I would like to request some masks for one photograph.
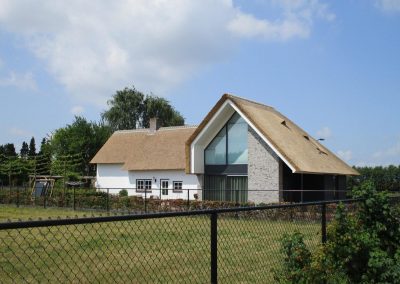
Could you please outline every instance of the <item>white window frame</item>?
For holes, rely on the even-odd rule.
[[[139,192],[152,192],[152,180],[150,179],[137,179],[136,182],[136,191]]]
[[[183,191],[183,182],[181,181],[173,181],[173,192],[176,193],[182,193]]]

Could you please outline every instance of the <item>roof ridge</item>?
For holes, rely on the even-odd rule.
[[[120,130],[116,130],[114,133],[114,134],[119,133],[127,133],[142,132],[146,132],[150,129],[146,128],[142,128],[138,129],[134,129]]]
[[[173,130],[183,129],[196,128],[199,126],[197,125],[183,125],[179,126],[175,126],[161,127],[158,129],[158,131]],[[132,133],[151,132],[150,128],[140,128],[138,129],[119,130],[118,130],[113,133],[116,133],[121,134]]]
[[[265,107],[275,110],[275,108],[271,106],[254,101],[235,95],[229,94],[230,93],[225,93],[224,96],[228,97],[226,98],[231,98],[238,99],[251,103],[264,107]]]
[[[196,128],[199,126],[197,125],[184,125],[180,126],[174,126],[160,127],[159,130],[168,130],[183,129],[192,128]]]

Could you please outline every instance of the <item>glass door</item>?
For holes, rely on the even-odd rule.
[[[205,175],[204,178],[204,200],[220,201],[224,201],[225,197],[226,181],[226,176],[220,175]]]
[[[229,201],[239,203],[246,203],[248,200],[248,177],[246,176],[227,176],[227,182],[226,197],[227,201]]]
[[[161,193],[163,195],[168,195],[168,193],[169,181],[167,180],[163,180],[161,179],[160,181],[161,185],[160,183]]]
[[[204,175],[204,200],[223,201],[227,201],[239,203],[244,203],[248,201],[248,176],[237,176],[215,175]]]

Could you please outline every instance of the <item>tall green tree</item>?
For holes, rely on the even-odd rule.
[[[53,156],[56,162],[62,162],[55,169],[58,174],[62,174],[62,172],[58,172],[64,167],[63,163],[68,163],[69,170],[81,174],[90,175],[94,175],[94,168],[90,166],[89,162],[110,136],[111,134],[111,129],[107,126],[93,122],[89,122],[83,117],[76,116],[73,123],[62,128],[56,130],[50,142]]]
[[[32,137],[29,144],[29,151],[28,155],[29,157],[33,157],[37,154],[36,151],[36,146],[35,139],[36,138]]]
[[[8,143],[3,145],[4,151],[4,155],[8,157],[16,157],[17,155],[15,147],[13,143]]]
[[[2,184],[11,184],[9,183],[15,184],[20,183],[22,174],[26,167],[22,162],[26,160],[20,159],[19,158],[16,152],[15,147],[13,143],[8,143],[1,146],[0,149],[0,179]],[[23,145],[22,154],[27,150],[26,148],[27,144],[25,141]]]
[[[29,152],[29,148],[28,144],[24,141],[23,140],[22,146],[20,150],[20,157],[23,159],[27,159]]]
[[[122,90],[118,90],[111,100],[110,99],[107,103],[110,108],[106,111],[101,114],[102,119],[114,130],[131,129],[135,129],[140,122],[141,115],[143,111],[143,106],[144,94],[138,91],[134,88],[126,88]]]
[[[43,138],[41,142],[39,153],[40,156],[45,154],[47,153],[51,153],[50,148],[50,143],[48,139],[44,138]]]
[[[102,119],[114,130],[135,129],[149,126],[149,119],[152,117],[157,117],[160,121],[162,126],[169,126],[184,125],[184,119],[180,113],[174,109],[166,99],[151,95],[145,95],[133,87],[117,91],[108,102],[109,109],[101,114]]]
[[[38,154],[35,158],[34,172],[37,174],[42,175],[50,175],[51,173],[52,153],[51,145],[49,140],[45,138],[43,138],[41,142],[40,149]]]
[[[142,116],[142,127],[149,127],[149,122],[151,117],[157,117],[160,122],[161,126],[178,126],[184,124],[184,119],[179,112],[174,109],[166,99],[160,97],[154,96],[146,96],[143,103],[144,105],[144,110]]]
[[[4,172],[3,171],[4,165],[6,160],[5,151],[4,145],[0,145],[0,186],[4,185],[5,184],[6,176]]]

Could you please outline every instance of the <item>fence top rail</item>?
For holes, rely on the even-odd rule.
[[[118,215],[112,216],[89,217],[77,218],[54,219],[23,221],[21,221],[0,223],[0,230],[30,228],[56,226],[100,223],[110,222],[125,221],[151,219],[155,219],[173,217],[208,215],[223,213],[229,213],[242,212],[255,211],[286,208],[303,207],[317,205],[325,205],[343,203],[352,203],[362,201],[362,199],[344,199],[342,200],[337,200],[299,203],[259,206],[246,207],[213,209],[188,211],[155,213],[137,214]]]
[[[99,188],[79,187],[69,184],[72,187],[68,188],[65,188],[65,190],[79,189],[82,190],[96,190],[100,191],[107,192],[107,190],[124,190],[141,191],[141,193],[148,192],[159,191],[163,190],[160,188],[140,189],[133,187],[103,187]],[[320,188],[310,189],[298,189],[285,189],[282,193],[297,192],[338,192],[336,193],[344,192],[348,192],[350,191],[345,189],[341,190],[321,189]],[[231,189],[227,188],[226,191],[234,191],[239,192],[243,191],[250,192],[277,192],[281,190],[275,189]],[[178,191],[201,191],[199,192],[206,191],[221,191],[220,189],[208,188],[183,188]],[[6,185],[1,188],[5,191],[13,190],[26,189],[30,190],[32,188],[29,186],[23,186],[25,185],[17,186],[10,186]],[[54,190],[64,190],[64,187],[55,187]],[[166,189],[172,191],[176,189],[170,188]],[[400,192],[398,191],[389,191],[392,192]]]
[[[314,188],[316,189],[286,189],[282,192],[348,192],[350,191],[345,189],[341,190],[324,189],[318,188]],[[140,189],[135,187],[97,187],[93,189],[104,191],[111,190],[136,190],[134,191],[140,190],[144,192],[146,190],[144,189]],[[257,192],[261,191],[266,192],[277,192],[281,190],[277,189],[241,189],[243,190],[237,189],[231,189],[227,188],[226,190],[233,190],[238,192],[243,191],[249,192],[252,191]],[[221,191],[221,189],[209,188],[183,188],[178,190],[187,191]],[[149,193],[151,191],[158,191],[163,190],[160,188],[152,188],[146,189]],[[166,190],[174,190],[173,188],[169,188]],[[87,188],[81,188],[84,189],[89,189]]]

